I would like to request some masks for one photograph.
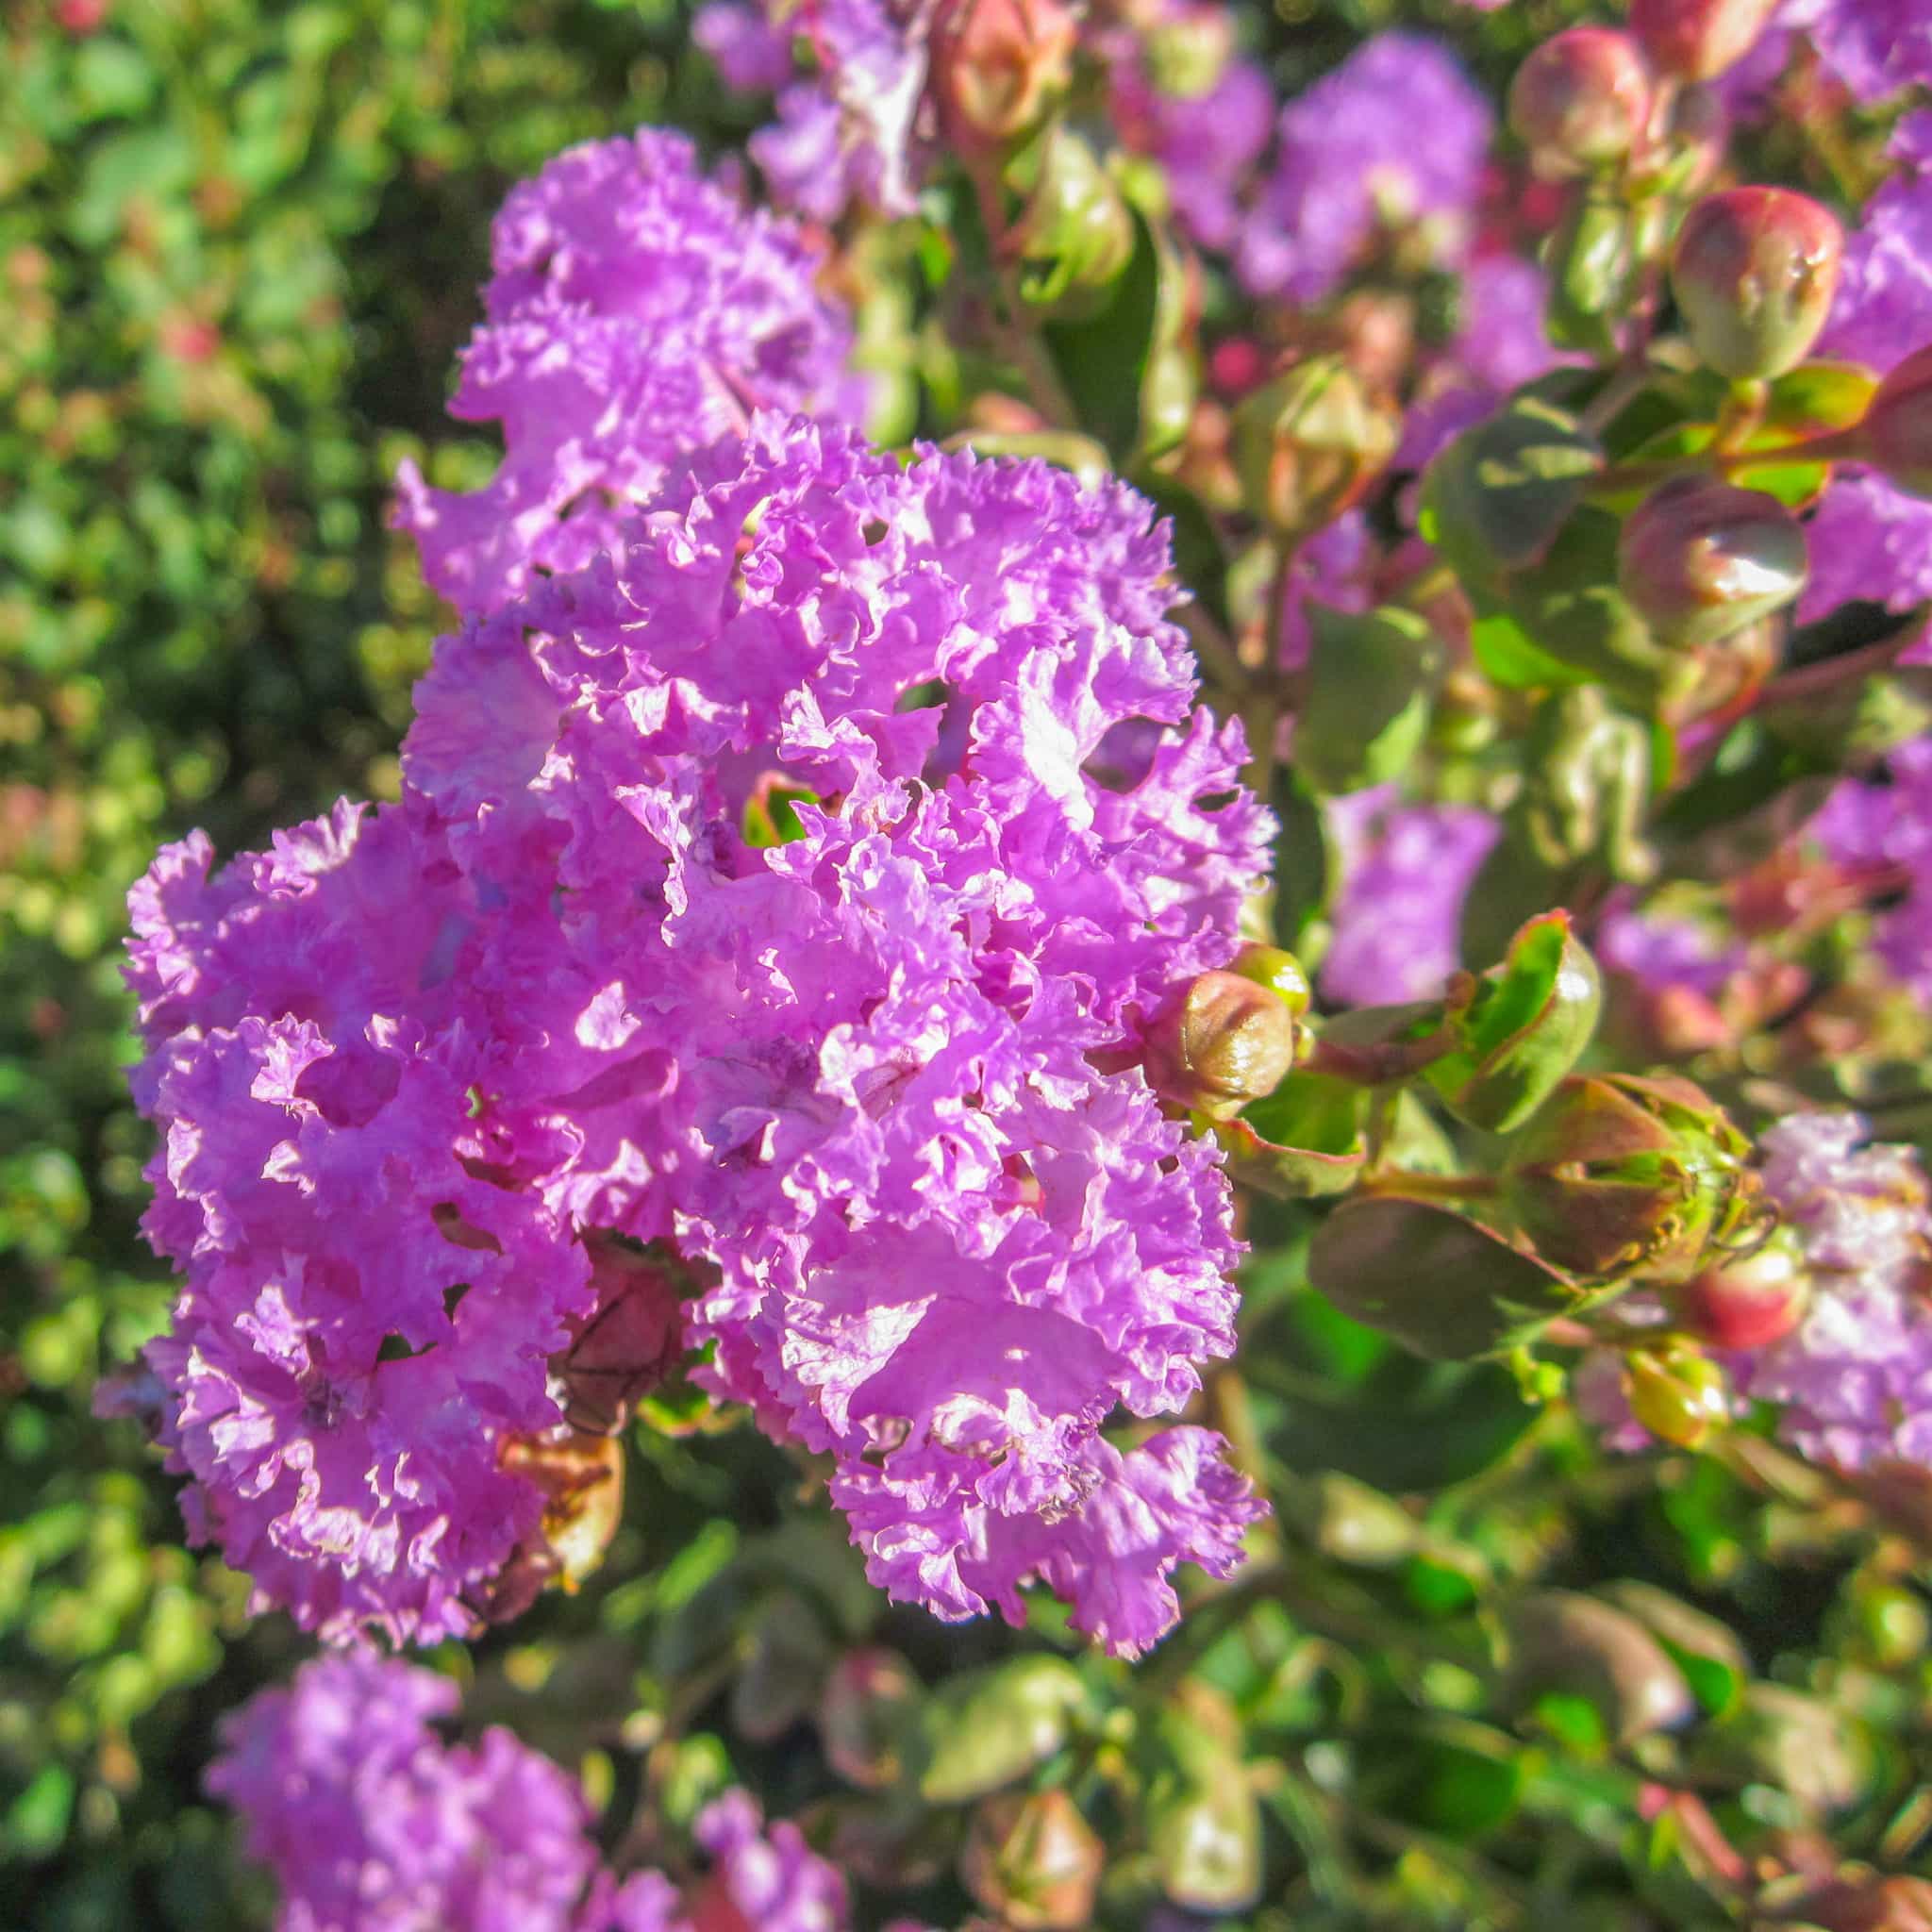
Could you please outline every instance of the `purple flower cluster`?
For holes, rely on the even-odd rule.
[[[932,0],[713,0],[697,14],[692,36],[716,60],[728,85],[744,92],[775,92],[777,120],[751,139],[751,151],[774,198],[821,222],[835,221],[855,199],[894,217],[913,212],[923,158],[917,126],[927,76],[926,27]],[[794,76],[793,46],[802,41],[811,50],[811,73]]]
[[[148,1232],[188,1273],[173,1329],[149,1355],[173,1401],[162,1440],[192,1486],[193,1524],[303,1623],[341,1638],[367,1622],[425,1641],[457,1629],[540,1514],[536,1491],[499,1468],[507,1441],[558,1424],[550,1361],[599,1296],[584,1237],[667,1242],[710,1283],[688,1307],[687,1341],[713,1346],[712,1386],[832,1462],[831,1491],[880,1586],[949,1618],[1020,1610],[1020,1584],[1038,1576],[1073,1603],[1074,1624],[1130,1655],[1172,1624],[1176,1562],[1229,1568],[1256,1507],[1208,1432],[1178,1426],[1122,1450],[1099,1432],[1111,1414],[1171,1414],[1233,1343],[1229,1196],[1211,1148],[1169,1120],[1139,1071],[1104,1074],[1185,981],[1230,958],[1241,899],[1265,869],[1269,816],[1240,786],[1241,737],[1197,711],[1164,530],[1124,485],[1088,491],[1044,465],[927,455],[908,469],[842,430],[760,416],[748,435],[691,458],[596,563],[441,640],[404,748],[401,805],[339,810],[213,875],[205,838],[168,848],[135,896],[134,981],[148,1051],[136,1090],[165,1133]]]
[[[1899,981],[1923,998],[1932,998],[1932,738],[1922,738],[1896,749],[1888,759],[1889,781],[1843,778],[1807,828],[1807,837],[1843,872],[1894,903],[1878,917],[1874,938],[1879,957]]]
[[[493,1726],[474,1745],[447,1745],[433,1726],[457,1713],[457,1685],[432,1672],[360,1653],[308,1662],[288,1688],[261,1692],[223,1723],[224,1753],[208,1770],[208,1788],[242,1814],[247,1854],[272,1871],[283,1894],[277,1932],[691,1932],[719,1919],[688,1911],[669,1879],[649,1871],[620,1880],[601,1864],[581,1790],[556,1764]],[[786,1822],[767,1829],[752,1797],[732,1790],[699,1814],[693,1835],[713,1864],[705,1886],[758,1932],[844,1932],[848,1910],[843,1881]]]
[[[1493,117],[1486,100],[1441,44],[1421,36],[1387,32],[1367,42],[1336,70],[1285,106],[1278,120],[1275,160],[1243,224],[1235,253],[1242,281],[1255,294],[1309,304],[1329,293],[1361,258],[1383,227],[1432,226],[1436,258],[1455,262],[1463,258],[1493,132]]]
[[[1798,1115],[1764,1134],[1766,1192],[1799,1234],[1815,1286],[1807,1317],[1790,1336],[1753,1357],[1740,1386],[1751,1398],[1781,1405],[1780,1433],[1811,1458],[1853,1470],[1882,1459],[1901,1459],[1932,1465],[1932,1307],[1926,1299],[1928,1259],[1932,1259],[1932,1209],[1925,1174],[1911,1148],[1865,1144],[1868,1124],[1855,1113]]]
[[[1392,786],[1383,786],[1327,801],[1329,821],[1342,883],[1331,916],[1334,935],[1318,975],[1325,998],[1351,1005],[1391,1004],[1437,997],[1460,961],[1458,933],[1463,899],[1500,831],[1491,815],[1473,807],[1400,804]]]
[[[653,493],[677,458],[743,426],[760,407],[855,420],[861,392],[844,367],[852,334],[841,312],[814,290],[822,258],[789,222],[745,208],[735,195],[703,176],[684,138],[648,128],[630,138],[585,144],[562,154],[511,193],[494,224],[485,320],[465,356],[452,413],[466,421],[501,423],[507,453],[493,482],[470,495],[431,489],[412,463],[401,468],[396,523],[417,539],[428,582],[464,608],[492,609],[527,587],[535,571],[575,570],[608,544],[624,509]]]
[[[1860,101],[1876,101],[1896,94],[1908,86],[1932,84],[1932,18],[1921,0],[1790,0],[1777,16],[1780,26],[1803,29],[1827,69]]]

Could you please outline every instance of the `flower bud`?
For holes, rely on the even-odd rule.
[[[1694,1702],[1683,1674],[1650,1631],[1624,1611],[1591,1597],[1565,1591],[1543,1591],[1519,1603],[1508,1620],[1510,1657],[1507,1682],[1512,1701],[1521,1707],[1552,1691],[1581,1695],[1596,1706],[1610,1734],[1621,1743],[1677,1724],[1691,1715]]]
[[[1581,1275],[1681,1279],[1698,1271],[1712,1241],[1731,1239],[1748,1216],[1753,1184],[1743,1165],[1750,1147],[1716,1103],[1691,1083],[1675,1076],[1572,1075],[1529,1124],[1511,1149],[1502,1180],[1505,1204],[1546,1260]]]
[[[1698,1340],[1726,1350],[1761,1348],[1793,1331],[1803,1318],[1812,1288],[1798,1241],[1783,1229],[1757,1250],[1736,1258],[1724,1258],[1669,1292],[1670,1306],[1679,1324]]]
[[[1241,1724],[1230,1704],[1196,1681],[1190,1681],[1180,1698],[1162,1710],[1153,1729],[1152,1773],[1145,1794],[1144,1817],[1149,1851],[1163,1892],[1170,1901],[1193,1912],[1219,1914],[1245,1909],[1259,1898],[1262,1880],[1262,1834],[1259,1803],[1244,1761]]]
[[[1302,536],[1326,525],[1359,499],[1391,458],[1400,439],[1400,416],[1382,394],[1370,389],[1340,355],[1311,357],[1272,378],[1240,404],[1234,421],[1234,456],[1249,512],[1282,536]]]
[[[1625,522],[1619,540],[1619,586],[1663,642],[1692,648],[1716,642],[1797,598],[1807,576],[1807,544],[1802,525],[1775,497],[1707,477],[1685,475],[1661,484]]]
[[[1840,223],[1822,204],[1789,190],[1746,186],[1707,195],[1690,210],[1677,238],[1671,269],[1672,287],[1694,345],[1707,365],[1736,381],[1778,376],[1805,358],[1824,325],[1838,280],[1843,236]]]
[[[1053,1655],[1034,1654],[949,1678],[925,1703],[922,1721],[927,1753],[919,1782],[919,1795],[931,1805],[955,1804],[998,1790],[1053,1755],[1066,1741],[1073,1715],[1086,1701],[1083,1683],[1070,1663]]]
[[[1232,1118],[1245,1104],[1271,1094],[1291,1069],[1299,1041],[1295,1015],[1279,992],[1236,972],[1217,971],[1199,975],[1156,1022],[1148,1041],[1146,1061],[1149,1081],[1163,1097],[1216,1119]]]
[[[1076,1932],[1091,1922],[1105,1857],[1105,1847],[1065,1790],[1056,1789],[1035,1794],[1007,1793],[989,1798],[977,1808],[960,1863],[960,1877],[975,1900],[1016,1932]]]
[[[1907,356],[1881,383],[1870,405],[1861,427],[1868,458],[1901,491],[1920,498],[1932,499],[1932,345]]]
[[[863,1790],[887,1789],[900,1778],[910,1735],[924,1693],[917,1678],[900,1654],[881,1647],[864,1647],[846,1653],[828,1674],[821,1694],[817,1717],[825,1757],[836,1774]]]
[[[1823,1699],[1773,1683],[1754,1682],[1744,1688],[1739,1707],[1697,1740],[1696,1770],[1778,1787],[1806,1810],[1822,1813],[1841,1809],[1856,1802],[1868,1786],[1874,1767],[1869,1741],[1852,1721]]]
[[[951,0],[942,7],[933,36],[934,85],[950,139],[958,147],[1010,142],[1035,125],[1068,86],[1076,34],[1075,13],[1059,0]]]
[[[1519,67],[1508,93],[1508,125],[1529,150],[1541,173],[1558,175],[1585,174],[1624,159],[1641,136],[1650,109],[1651,80],[1636,42],[1615,29],[1581,26],[1562,31],[1535,48]]]
[[[1293,955],[1279,947],[1259,943],[1246,943],[1240,949],[1229,970],[1274,992],[1297,1020],[1308,1010],[1313,997],[1307,973]]]
[[[1790,1898],[1779,1898],[1771,1923],[1818,1928],[1816,1932],[1932,1932],[1932,1881],[1906,1875],[1886,1876],[1854,1869]]]
[[[1027,199],[1008,241],[1019,257],[1021,294],[1027,305],[1059,317],[1089,316],[1105,305],[1112,286],[1132,259],[1136,239],[1135,223],[1120,190],[1090,144],[1061,125],[1042,142],[1030,144],[1007,171],[1010,184]]]
[[[1757,42],[1778,0],[1631,0],[1628,25],[1657,70],[1685,82],[1707,81],[1732,66]]]
[[[1632,1352],[1624,1364],[1624,1391],[1633,1418],[1655,1437],[1676,1447],[1695,1449],[1729,1419],[1729,1395],[1721,1367],[1694,1347],[1681,1341],[1668,1341],[1655,1347]]]

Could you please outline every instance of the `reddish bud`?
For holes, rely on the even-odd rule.
[[[1219,1119],[1232,1118],[1245,1104],[1272,1093],[1292,1066],[1298,1042],[1295,1015],[1278,991],[1235,972],[1213,972],[1198,976],[1155,1024],[1147,1042],[1146,1064],[1150,1081],[1164,1098]]]
[[[1798,1896],[1779,1900],[1774,1916],[1777,1924],[1797,1924],[1819,1928],[1819,1932],[1932,1932],[1932,1881],[1903,1875],[1887,1876],[1853,1869],[1819,1888],[1807,1889]]]
[[[1807,578],[1807,544],[1802,525],[1775,497],[1706,477],[1682,476],[1663,484],[1626,520],[1619,542],[1619,586],[1665,643],[1689,647],[1714,643],[1796,599]]]
[[[1791,1332],[1802,1319],[1810,1296],[1810,1282],[1797,1241],[1781,1233],[1749,1255],[1719,1263],[1672,1291],[1668,1299],[1680,1324],[1696,1338],[1716,1347],[1730,1350],[1761,1348]]]
[[[1629,155],[1642,134],[1649,114],[1652,82],[1637,45],[1626,34],[1612,29],[1582,26],[1564,31],[1537,46],[1518,69],[1508,94],[1508,125],[1531,152],[1542,173],[1583,174],[1616,163]]]
[[[1911,354],[1887,375],[1873,398],[1862,425],[1866,455],[1897,488],[1914,496],[1932,500],[1932,345]]]
[[[1756,44],[1776,5],[1776,0],[1631,0],[1628,23],[1648,58],[1661,72],[1684,81],[1707,81],[1732,66]]]
[[[1281,535],[1304,536],[1327,525],[1360,499],[1394,455],[1400,440],[1400,412],[1339,355],[1310,357],[1281,373],[1243,400],[1235,415],[1234,457],[1249,512]]]
[[[1677,238],[1671,269],[1672,288],[1698,353],[1712,369],[1736,380],[1774,377],[1795,366],[1807,354],[1825,323],[1837,283],[1844,237],[1840,223],[1822,204],[1788,190],[1747,186],[1708,195],[1692,207]]]
[[[1003,145],[1031,129],[1068,84],[1076,33],[1075,14],[1059,0],[952,0],[941,12],[935,35],[935,83],[950,134],[969,145],[980,140]]]
[[[821,1694],[818,1721],[825,1755],[833,1770],[849,1783],[865,1790],[889,1787],[901,1777],[906,1744],[923,1702],[923,1687],[900,1654],[877,1646],[849,1651],[829,1672]]]

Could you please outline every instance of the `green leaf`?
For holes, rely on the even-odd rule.
[[[1473,1722],[1440,1717],[1427,1719],[1389,1740],[1380,1762],[1372,1762],[1368,1776],[1371,1796],[1377,1808],[1415,1825],[1458,1840],[1476,1838],[1497,1830],[1510,1820],[1522,1803],[1525,1779],[1525,1755],[1521,1746],[1504,1733]]]
[[[1507,608],[1478,593],[1472,597],[1478,613],[1471,627],[1471,645],[1480,668],[1495,682],[1508,689],[1525,689],[1587,682],[1588,672],[1563,662],[1540,647]]]
[[[960,1804],[1008,1785],[1054,1755],[1067,1739],[1072,1714],[1085,1703],[1085,1688],[1072,1664],[1058,1657],[1037,1653],[950,1678],[933,1693],[922,1716],[925,1756],[918,1781],[919,1795],[931,1804]]]
[[[1288,1075],[1269,1097],[1249,1104],[1233,1121],[1217,1124],[1215,1131],[1236,1177],[1283,1199],[1311,1198],[1345,1191],[1357,1178],[1366,1157],[1362,1132],[1367,1102],[1359,1088],[1324,1075],[1297,1070]]]
[[[1501,1346],[1524,1320],[1552,1317],[1573,1305],[1576,1293],[1567,1278],[1464,1215],[1426,1201],[1378,1195],[1346,1201],[1328,1216],[1310,1245],[1308,1267],[1311,1283],[1341,1309],[1432,1359],[1464,1359]]]
[[[1059,379],[1077,413],[1081,427],[1103,441],[1118,462],[1124,463],[1137,454],[1141,441],[1143,387],[1151,359],[1160,341],[1164,250],[1151,224],[1136,209],[1132,211],[1134,248],[1124,271],[1116,278],[1106,305],[1089,320],[1045,324],[1041,332]]]
[[[1484,976],[1469,1005],[1449,1014],[1460,1045],[1427,1068],[1424,1074],[1457,1118],[1487,1132],[1507,1133],[1527,1119],[1572,1069],[1593,1035],[1602,1003],[1601,980],[1593,959],[1574,935],[1569,914],[1558,909],[1532,921],[1518,932],[1503,963]]]
[[[1427,622],[1413,612],[1388,606],[1364,613],[1344,613],[1312,602],[1307,607],[1312,637],[1306,694],[1296,724],[1294,767],[1321,791],[1343,793],[1388,781],[1407,768],[1422,747],[1442,664],[1442,647]]]

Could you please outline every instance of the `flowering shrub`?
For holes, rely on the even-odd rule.
[[[0,1705],[0,1843],[64,1924],[250,1913],[291,1929],[554,1926],[570,1932],[1920,1924],[1932,1545],[1932,1062],[1924,941],[1932,270],[1923,193],[1932,48],[1913,8],[1641,0],[1551,24],[1524,9],[1422,6],[1370,35],[1206,0],[717,0],[632,34],[645,125],[572,87],[582,119],[519,152],[479,282],[414,338],[412,445],[317,534],[382,561],[363,622],[391,673],[324,786],[316,753],[181,781],[128,904],[133,1104],[150,1126],[143,1234],[92,1398],[127,1483],[38,1501],[0,1548],[0,1638],[82,1658],[65,1706]],[[48,1217],[86,1195],[33,1147],[7,1208],[42,1305],[0,1370],[56,1384],[63,1320],[92,1352],[100,1291],[61,1274]],[[31,55],[113,118],[147,111],[163,29],[61,8]],[[130,260],[172,259],[138,192],[167,156],[104,141],[73,188],[80,243],[115,225]],[[89,1507],[179,1499],[183,1542],[94,1530],[94,1633],[41,1577],[88,1536]],[[182,1799],[132,1831],[160,1762],[127,1727],[212,1676]],[[43,497],[4,525],[42,600],[22,604],[20,661],[63,662]],[[197,367],[221,350],[218,298],[192,279],[157,352]],[[291,74],[358,58],[346,16],[291,26]],[[458,353],[456,454],[428,450],[430,364]],[[411,280],[391,207],[344,275]],[[475,165],[409,122],[410,196]],[[92,715],[130,714],[156,670],[95,685]],[[23,405],[85,452],[68,398]],[[43,248],[8,272],[36,290],[66,272]],[[28,1019],[44,1040],[70,1023],[49,983]],[[52,824],[54,793],[28,783],[14,816]]]

